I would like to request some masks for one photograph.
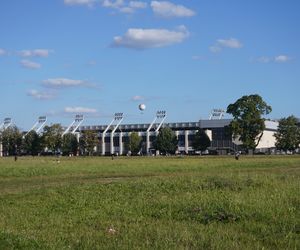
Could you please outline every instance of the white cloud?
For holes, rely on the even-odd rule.
[[[95,0],[64,0],[64,3],[67,5],[83,5],[92,6],[94,4]]]
[[[19,55],[23,57],[48,57],[50,52],[51,52],[50,50],[46,49],[36,49],[32,50],[23,50],[19,52]]]
[[[151,4],[153,11],[156,15],[166,18],[175,17],[190,17],[195,15],[196,14],[193,10],[189,9],[184,6],[180,5],[176,5],[170,2],[166,1],[152,1]]]
[[[25,68],[32,69],[37,69],[41,68],[41,64],[31,61],[27,60],[23,60],[19,63]]]
[[[135,9],[128,7],[123,7],[118,10],[121,12],[127,14],[131,14],[135,12]]]
[[[47,92],[41,92],[33,89],[28,91],[27,95],[32,97],[36,99],[42,100],[46,100],[53,99],[55,97],[54,94]]]
[[[127,3],[123,0],[105,0],[101,3],[103,7],[115,9],[123,13],[130,14],[134,13],[137,9],[143,9],[147,7],[147,3],[146,2],[138,1],[131,1],[128,3]]]
[[[83,86],[87,86],[91,85],[87,82],[83,80],[77,80],[65,78],[56,78],[52,79],[48,79],[43,81],[44,84],[48,86],[55,87],[70,87]]]
[[[228,38],[230,39],[218,39],[214,45],[209,47],[210,51],[214,53],[220,52],[224,48],[238,49],[243,47],[243,45],[238,39],[232,38]]]
[[[138,1],[131,1],[129,2],[129,6],[130,8],[139,9],[143,9],[147,8],[147,4],[146,2]]]
[[[0,49],[0,56],[3,56],[7,54],[6,50],[5,50],[1,48]]]
[[[105,7],[110,8],[115,8],[117,9],[122,7],[123,5],[124,7],[124,1],[122,0],[114,0],[116,1],[110,0],[104,0],[102,4],[104,8]]]
[[[131,100],[134,101],[144,101],[145,99],[145,97],[138,95],[136,95],[132,97]]]
[[[189,35],[189,33],[185,26],[181,26],[176,29],[178,30],[156,29],[138,29],[132,28],[127,31],[124,36],[118,36],[114,37],[113,47],[123,47],[136,49],[157,48],[167,46],[174,44],[183,42]]]
[[[222,48],[216,45],[212,46],[209,47],[209,48],[211,52],[216,53],[221,51],[222,49]]]
[[[64,111],[66,112],[64,113],[97,113],[97,110],[93,108],[79,107],[65,107]]]
[[[256,59],[255,61],[261,63],[269,63],[273,62],[278,63],[285,63],[291,60],[291,57],[290,57],[286,55],[278,55],[280,56],[270,57],[266,56],[262,56]]]
[[[219,39],[217,40],[217,44],[222,47],[232,48],[235,49],[240,48],[244,45],[241,44],[241,42],[234,38],[229,38],[231,39]]]
[[[284,55],[278,55],[280,56],[276,56],[274,60],[275,62],[280,63],[285,63],[291,60],[292,59],[288,56]]]
[[[142,1],[134,0],[130,1],[120,0],[64,0],[65,5],[71,5],[69,6],[76,5],[85,5],[89,7],[93,7],[96,2],[101,2],[102,7],[114,9],[118,11],[123,13],[130,14],[134,13],[137,9],[143,9],[147,8],[147,3]]]
[[[272,61],[272,58],[265,56],[261,56],[263,57],[259,57],[257,60],[258,62],[263,63],[268,63]]]

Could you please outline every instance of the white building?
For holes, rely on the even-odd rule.
[[[127,153],[125,146],[126,142],[128,142],[130,133],[137,132],[142,138],[143,146],[141,151],[145,154],[152,152],[154,154],[153,142],[158,134],[159,133],[158,128],[163,127],[168,127],[172,129],[177,137],[178,141],[178,152],[186,154],[193,154],[194,150],[192,144],[195,134],[200,128],[204,130],[211,140],[211,148],[209,149],[219,151],[219,153],[226,153],[236,151],[241,149],[241,143],[233,139],[228,129],[231,119],[221,119],[219,120],[201,120],[197,122],[156,123],[152,124],[117,124],[117,126],[109,126],[105,125],[93,126],[79,126],[79,132],[86,130],[94,130],[99,132],[99,143],[96,150],[99,154],[106,155],[117,154],[122,155]],[[273,136],[277,129],[278,122],[272,121],[265,121],[266,128],[256,150],[265,152],[275,147],[275,137]]]

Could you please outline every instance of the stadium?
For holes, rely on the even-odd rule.
[[[220,109],[214,109],[208,119],[204,119],[197,121],[164,123],[167,116],[166,111],[157,111],[156,115],[151,123],[133,124],[122,124],[124,118],[123,113],[115,113],[114,117],[108,125],[104,125],[82,126],[84,119],[83,115],[76,115],[74,120],[68,127],[64,127],[63,135],[69,133],[77,135],[78,141],[83,131],[97,131],[99,142],[95,150],[95,154],[100,155],[126,155],[128,152],[125,145],[128,143],[131,132],[136,132],[142,139],[142,146],[140,154],[147,155],[153,155],[157,153],[152,145],[161,128],[166,127],[170,128],[176,135],[178,142],[176,154],[193,154],[197,153],[192,146],[195,135],[199,129],[203,129],[208,136],[211,142],[211,146],[209,148],[209,152],[215,154],[220,154],[220,155],[242,150],[240,141],[233,139],[231,134],[228,129],[231,119],[223,119],[224,115],[224,111]],[[265,120],[265,126],[266,128],[256,149],[256,153],[272,153],[275,149],[275,140],[274,133],[277,131],[278,121]],[[39,133],[46,124],[47,120],[45,116],[41,116],[30,130],[24,133],[25,135],[33,130]],[[7,118],[3,121],[2,129],[5,129],[12,125],[11,119]]]
[[[126,142],[128,142],[130,133],[137,132],[142,138],[143,145],[142,152],[144,154],[155,154],[153,143],[161,127],[170,127],[177,137],[178,141],[178,154],[194,154],[195,150],[193,149],[192,144],[195,134],[200,129],[204,129],[211,141],[210,151],[220,154],[225,154],[236,151],[241,149],[239,141],[233,140],[231,135],[228,131],[228,126],[232,119],[223,119],[213,120],[201,120],[194,122],[157,123],[139,124],[121,124],[118,126],[109,125],[91,126],[80,126],[78,131],[91,130],[95,130],[99,132],[99,144],[96,150],[100,155],[107,155],[118,154],[120,155],[127,154],[125,147]],[[256,150],[259,152],[271,152],[275,147],[275,139],[274,134],[279,123],[275,121],[265,121],[266,128]]]

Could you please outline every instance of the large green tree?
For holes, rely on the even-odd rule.
[[[11,126],[2,131],[0,141],[2,142],[3,150],[3,154],[6,155],[14,155],[18,153],[20,148],[21,148],[22,142],[22,136],[19,130],[16,126]]]
[[[61,125],[59,124],[54,124],[50,126],[45,126],[43,130],[42,138],[43,146],[54,153],[58,152],[61,147],[62,141],[62,137],[63,129]]]
[[[278,129],[274,136],[275,136],[276,140],[276,148],[287,151],[288,150],[292,151],[299,147],[300,141],[300,131],[299,122],[296,117],[292,116],[288,116],[290,117],[280,119]]]
[[[98,139],[98,135],[97,131],[89,130],[87,130],[82,132],[79,142],[81,152],[84,154],[92,155],[94,153],[94,149],[97,145],[99,140]]]
[[[126,145],[127,150],[132,151],[130,152],[134,155],[137,155],[140,150],[142,146],[142,138],[139,136],[137,132],[132,132],[129,137],[129,140],[127,144]]]
[[[34,155],[32,156],[37,155],[41,152],[42,148],[41,140],[40,136],[35,132],[37,131],[31,131],[26,135],[25,136],[23,140],[23,148],[27,154]]]
[[[75,135],[71,133],[68,133],[63,136],[62,141],[61,152],[62,150],[63,155],[68,155],[70,154],[77,155],[78,148],[79,144],[76,135]]]
[[[233,120],[230,124],[230,128],[232,132],[234,138],[238,139],[243,143],[243,147],[247,150],[251,149],[254,150],[257,146],[263,134],[265,127],[264,118],[261,116],[269,114],[272,110],[271,106],[267,105],[267,103],[263,100],[261,96],[255,94],[253,95],[246,95],[237,100],[235,103],[231,104],[227,107],[227,112],[233,116]]]
[[[175,134],[170,128],[166,127],[164,128],[162,128],[159,133],[154,144],[155,149],[160,151],[161,153],[166,154],[174,154],[177,148],[177,145],[178,141]]]
[[[195,135],[192,145],[194,149],[194,150],[199,151],[205,151],[211,144],[211,142],[208,136],[203,129],[199,129]]]

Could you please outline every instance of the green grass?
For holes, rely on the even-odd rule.
[[[219,249],[300,249],[300,156],[273,156],[271,157],[243,157],[237,162],[233,157],[133,158],[77,158],[61,158],[58,163],[55,158],[19,158],[17,162],[10,158],[0,158],[0,249]]]

